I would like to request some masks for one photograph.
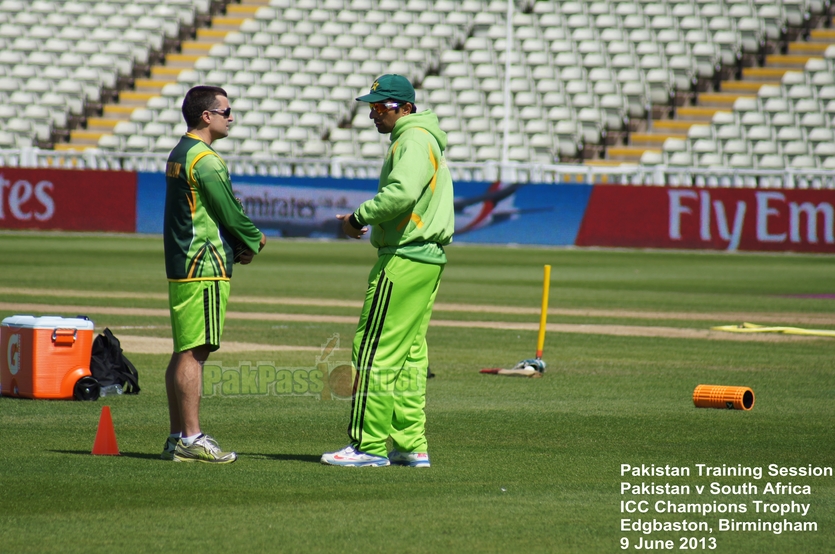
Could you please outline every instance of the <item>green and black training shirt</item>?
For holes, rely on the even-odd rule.
[[[167,278],[171,281],[227,280],[231,277],[234,257],[232,243],[237,240],[254,252],[259,252],[261,233],[244,213],[240,204],[234,196],[227,166],[220,156],[196,135],[185,134],[169,156],[166,169],[166,194],[164,220],[164,244]]]

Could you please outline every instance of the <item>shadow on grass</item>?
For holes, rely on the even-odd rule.
[[[254,459],[263,459],[281,461],[299,461],[311,463],[319,463],[321,456],[317,455],[279,454],[247,453],[238,452],[239,456]],[[120,452],[120,456],[124,457],[159,461],[163,461],[158,453]],[[61,454],[84,455],[89,457],[92,453],[88,450],[50,450],[48,451]]]
[[[120,451],[120,456],[124,457],[162,461],[159,453],[122,452]],[[50,450],[50,452],[64,454],[83,455],[90,456],[91,452],[88,450],[78,451],[80,450]]]
[[[281,461],[299,461],[313,463],[320,463],[321,455],[286,454],[274,454],[252,453],[239,452],[239,456],[256,459],[265,459]]]

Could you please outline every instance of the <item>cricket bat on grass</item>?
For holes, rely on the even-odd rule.
[[[544,265],[544,277],[542,301],[540,322],[537,343],[536,358],[523,360],[518,363],[514,367],[509,369],[497,368],[487,368],[480,370],[480,373],[538,378],[542,377],[546,367],[546,363],[542,358],[546,326],[548,301],[550,282],[550,265]]]

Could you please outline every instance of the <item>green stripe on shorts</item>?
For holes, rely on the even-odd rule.
[[[201,280],[182,282],[169,281],[169,303],[174,346],[174,352],[180,352],[204,345],[209,345],[211,351],[217,350],[220,344],[226,308],[230,290],[230,282],[226,280]]]

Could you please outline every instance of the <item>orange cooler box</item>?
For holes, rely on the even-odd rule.
[[[48,316],[15,315],[4,319],[0,325],[0,392],[5,396],[10,396],[43,399],[72,399],[76,382],[83,377],[91,375],[90,366],[94,325],[92,321],[83,317],[71,318]]]

